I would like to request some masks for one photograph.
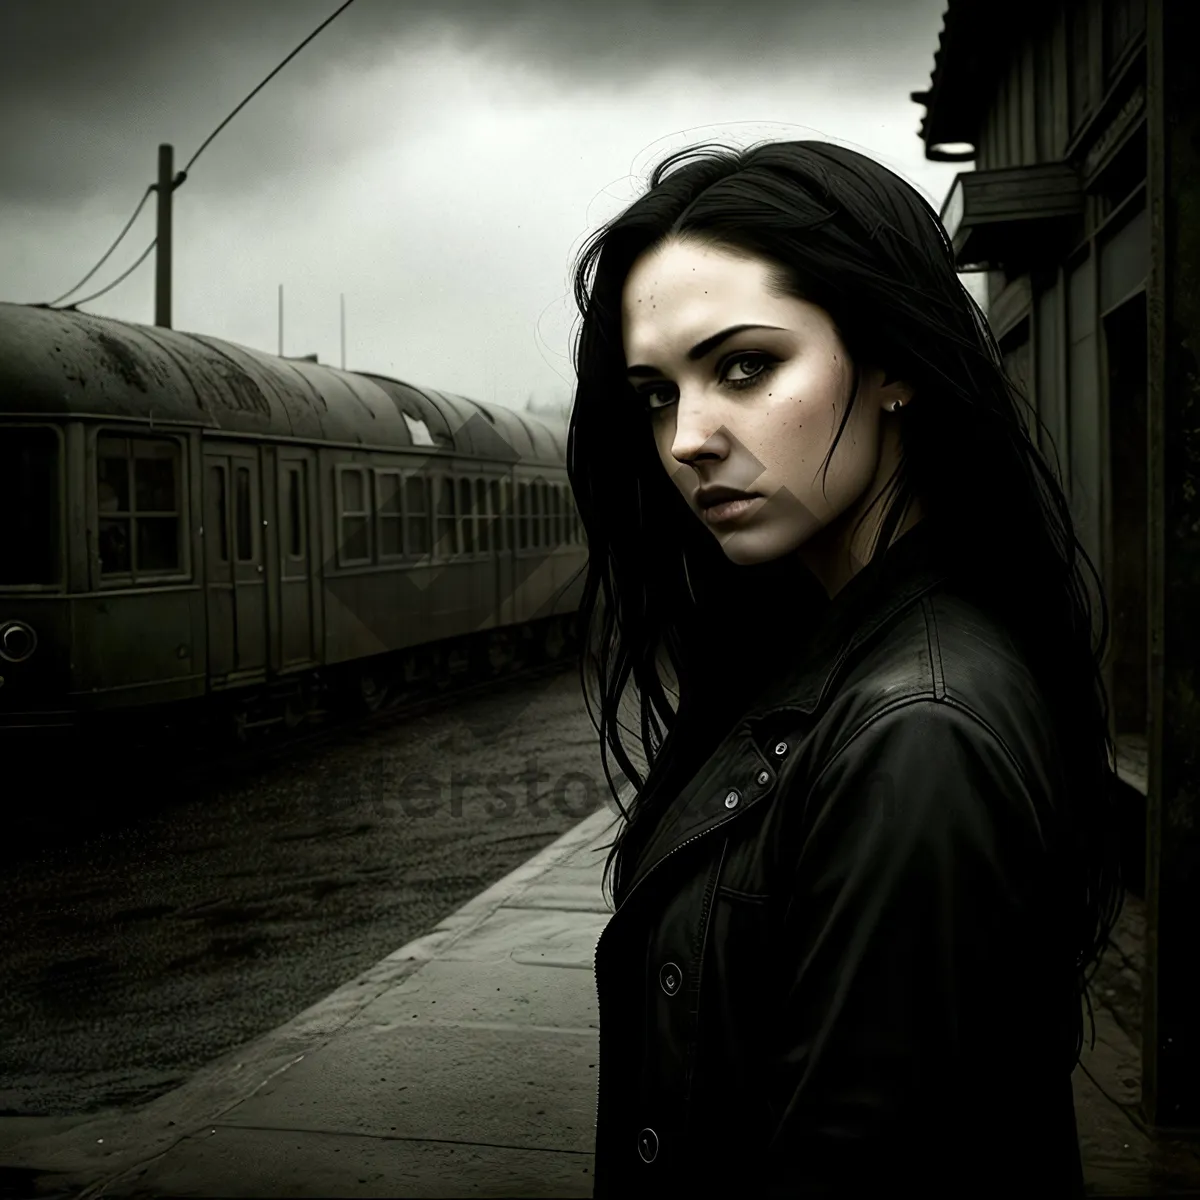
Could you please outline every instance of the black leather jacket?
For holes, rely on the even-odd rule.
[[[1071,1082],[1080,1000],[1052,933],[1061,767],[1044,701],[1022,656],[1002,627],[956,593],[920,525],[842,590],[805,661],[759,698],[668,805],[620,888],[620,901],[596,948],[600,1043],[594,1195],[883,1196],[1084,1195]]]

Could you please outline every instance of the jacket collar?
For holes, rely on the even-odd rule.
[[[756,699],[742,720],[753,720],[776,712],[797,711],[810,716],[821,704],[844,663],[881,630],[949,576],[944,543],[937,528],[928,519],[913,527],[894,543],[883,556],[862,568],[833,599],[805,652],[791,669],[784,670]]]
[[[767,718],[786,711],[813,715],[829,692],[843,665],[869,640],[949,576],[941,538],[929,521],[923,521],[896,541],[881,558],[867,565],[833,598],[807,648],[793,667],[787,665],[759,694],[699,770],[680,790],[642,851],[628,884],[621,884],[622,905],[645,876],[667,856],[687,842],[732,819],[774,788],[778,768],[759,747],[754,728]]]

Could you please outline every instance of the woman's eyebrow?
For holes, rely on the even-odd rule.
[[[695,345],[687,354],[689,361],[697,361],[710,353],[729,338],[740,332],[757,329],[780,330],[782,327],[759,324],[741,324],[732,326],[705,339]],[[658,369],[648,365],[638,364],[627,368],[627,375],[631,377],[652,376],[662,374]]]

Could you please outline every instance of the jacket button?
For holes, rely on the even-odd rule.
[[[681,985],[682,973],[678,965],[672,962],[668,962],[661,967],[660,974],[660,984],[665,993],[670,996],[675,994]]]
[[[730,809],[734,808],[738,804],[740,797],[737,790],[730,790],[727,794],[724,800],[725,807]]]
[[[766,785],[770,778],[770,775],[768,771],[764,769],[759,772],[756,778],[759,785]]]
[[[778,756],[783,756],[787,751],[788,747],[785,741],[778,742],[774,748],[774,753]]]
[[[644,1162],[651,1163],[656,1158],[659,1146],[658,1137],[654,1130],[648,1127],[640,1131],[638,1138],[638,1152]]]

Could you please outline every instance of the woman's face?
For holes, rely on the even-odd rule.
[[[673,240],[637,260],[625,283],[622,307],[624,347],[630,382],[647,409],[660,460],[698,520],[704,521],[732,562],[752,565],[797,551],[832,595],[866,559],[874,526],[864,522],[864,535],[850,544],[851,527],[897,466],[900,449],[896,416],[887,409],[910,398],[910,388],[899,382],[883,383],[882,372],[863,370],[858,400],[824,476],[821,469],[850,397],[854,367],[827,312],[809,302],[771,292],[769,263],[686,240]],[[751,500],[706,508],[706,490],[721,488],[754,494]]]

